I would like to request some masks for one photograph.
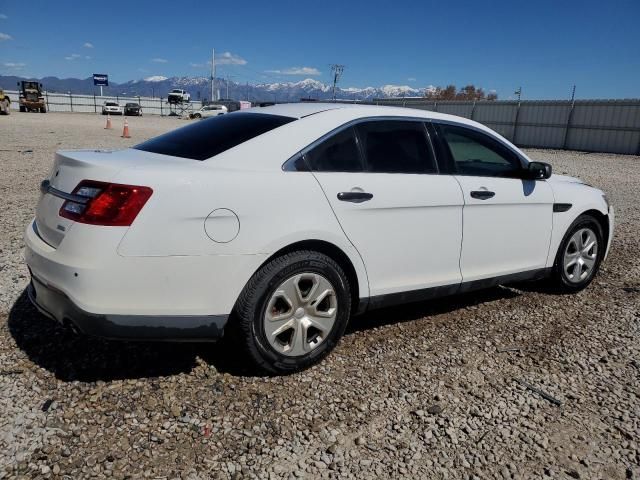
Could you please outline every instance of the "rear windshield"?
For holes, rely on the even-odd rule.
[[[215,117],[197,122],[151,139],[132,148],[144,151],[202,161],[214,156],[258,136],[295,120],[295,118],[275,115],[254,113],[234,113]]]

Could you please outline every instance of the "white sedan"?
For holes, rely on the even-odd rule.
[[[116,102],[109,101],[105,101],[102,107],[102,115],[110,114],[117,115],[123,115],[124,112],[122,107]]]
[[[33,277],[28,293],[39,311],[83,333],[122,339],[213,340],[227,332],[243,349],[245,357],[266,372],[283,373],[299,370],[317,362],[335,347],[352,315],[383,306],[412,302],[516,281],[544,279],[561,292],[578,292],[591,282],[610,247],[615,213],[603,192],[574,178],[553,174],[548,164],[532,161],[511,143],[481,124],[459,117],[411,109],[335,104],[288,104],[241,111],[204,120],[121,151],[58,151],[50,178],[43,181],[36,217],[26,229],[26,261]]]

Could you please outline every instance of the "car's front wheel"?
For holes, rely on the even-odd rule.
[[[286,374],[304,369],[321,360],[336,346],[344,331],[350,316],[351,299],[348,280],[342,268],[330,257],[316,251],[296,251],[271,260],[256,272],[245,287],[236,304],[230,327],[255,366],[265,372],[273,374]]]
[[[595,277],[606,249],[602,228],[599,222],[591,215],[581,215],[572,224],[565,235],[556,256],[551,277],[552,285],[559,291],[565,293],[577,292],[587,287]]]

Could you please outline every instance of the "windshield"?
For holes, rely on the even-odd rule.
[[[214,156],[258,136],[295,120],[295,118],[275,115],[254,113],[242,113],[216,116],[170,132],[147,141],[132,148],[144,151],[202,161]]]
[[[118,104],[114,102],[106,102],[105,105],[108,106],[118,106]]]

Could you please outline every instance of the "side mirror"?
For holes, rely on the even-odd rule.
[[[527,179],[538,180],[546,179],[550,178],[552,172],[552,168],[550,164],[542,162],[534,162],[529,163],[527,168],[525,172]]]

